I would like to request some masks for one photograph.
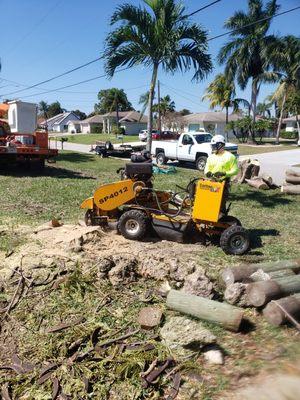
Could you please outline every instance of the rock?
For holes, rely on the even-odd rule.
[[[209,278],[205,275],[205,271],[198,267],[197,268],[193,273],[186,276],[184,284],[182,290],[183,291],[187,293],[199,296],[210,298],[212,298],[214,294],[213,285]]]
[[[168,281],[166,281],[162,283],[158,289],[158,292],[161,296],[166,297],[171,289],[171,287]]]
[[[53,218],[50,222],[50,226],[54,227],[54,228],[62,226],[63,224],[59,222],[59,220],[55,218]]]
[[[140,310],[138,317],[138,322],[144,330],[145,329],[150,329],[160,324],[162,317],[162,311],[157,307],[145,307]]]
[[[176,317],[171,317],[161,329],[160,334],[164,342],[175,356],[182,357],[196,354],[201,350],[204,345],[210,344],[215,342],[216,338],[208,329],[204,327],[202,323],[183,316],[174,316]]]
[[[99,259],[99,260],[97,264],[97,268],[98,267],[100,273],[108,273],[115,265],[114,261],[113,261],[112,257],[106,257]]]
[[[248,302],[247,301],[246,291],[248,284],[244,283],[236,282],[228,285],[224,293],[225,300],[230,304],[235,305],[237,305],[241,307],[245,307],[249,306]]]
[[[113,256],[114,265],[108,273],[108,277],[112,285],[116,286],[120,284],[126,284],[135,281],[137,277],[137,259],[133,256]]]
[[[224,356],[222,351],[216,346],[208,346],[207,350],[205,350],[203,354],[205,361],[212,365],[223,365],[224,363]]]

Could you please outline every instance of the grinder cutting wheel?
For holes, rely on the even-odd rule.
[[[197,241],[204,237],[215,242],[216,237],[219,238],[219,243],[225,253],[239,255],[243,254],[249,249],[250,243],[248,233],[241,225],[240,221],[228,214],[227,209],[222,215],[220,212],[223,200],[225,183],[212,173],[209,178],[194,179],[180,192],[160,191],[153,188],[152,163],[131,162],[125,165],[125,173],[126,179],[100,186],[95,192],[93,196],[87,199],[81,204],[81,208],[86,209],[86,223],[92,225],[100,225],[105,226],[112,222],[116,223],[119,231],[125,238],[142,241],[147,235],[155,233],[163,239],[181,242],[187,242],[193,239]],[[183,193],[182,201],[178,201],[179,193]]]

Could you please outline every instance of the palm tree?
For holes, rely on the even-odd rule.
[[[144,115],[148,105],[149,97],[149,91],[146,92],[140,95],[139,102],[138,102],[142,107],[142,109],[140,113],[140,119],[141,119],[143,115]]]
[[[269,57],[267,55],[267,50],[271,43],[275,42],[275,37],[267,34],[273,16],[279,8],[275,0],[268,1],[264,9],[262,0],[248,0],[248,12],[236,11],[233,16],[226,21],[224,27],[229,30],[235,30],[230,35],[233,39],[223,46],[220,51],[218,57],[218,61],[222,64],[226,63],[225,75],[231,79],[235,79],[243,91],[251,78],[251,108],[254,122],[255,122],[257,98],[261,83],[266,82],[274,82],[278,79],[278,75],[270,70],[271,66]],[[243,28],[244,25],[250,24],[260,19],[272,17],[262,22]]]
[[[226,112],[226,126],[229,121],[229,108],[233,106],[233,112],[237,112],[240,104],[241,104],[249,109],[249,103],[247,100],[239,98],[235,98],[235,88],[234,81],[229,79],[223,74],[218,74],[215,78],[210,84],[207,88],[204,95],[202,98],[202,100],[208,99],[210,103],[210,108],[213,109],[219,106],[223,109],[225,108]]]
[[[258,103],[256,109],[257,113],[261,115],[265,118],[267,114],[268,119],[269,118],[271,117],[271,109],[270,111],[271,104],[269,103],[264,102],[262,103]]]
[[[296,90],[300,90],[300,39],[292,35],[288,35],[276,41],[270,48],[268,53],[273,64],[274,68],[278,70],[281,77],[280,83],[272,97],[272,101],[277,101],[280,105],[280,112],[276,135],[276,144],[279,144],[280,131],[287,98],[289,94]]]
[[[158,71],[160,66],[165,72],[174,73],[179,70],[185,72],[192,68],[194,71],[193,80],[203,79],[212,69],[211,57],[207,52],[207,34],[198,24],[190,22],[189,16],[184,15],[185,7],[174,0],[143,0],[147,7],[135,6],[127,3],[119,6],[111,17],[111,25],[120,24],[106,37],[106,47],[104,57],[106,61],[106,71],[110,78],[114,75],[116,68],[123,66],[133,67],[141,64],[152,69],[152,76],[149,90],[148,111],[148,128],[147,149],[151,150],[152,134],[153,100]]]

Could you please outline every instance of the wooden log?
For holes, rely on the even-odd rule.
[[[288,169],[290,170],[286,170],[286,175],[297,176],[295,177],[300,177],[300,171],[295,171],[297,170]]]
[[[300,269],[300,257],[299,259],[285,260],[266,262],[262,263],[242,264],[238,266],[224,269],[221,275],[221,278],[226,285],[236,282],[249,282],[249,277],[256,271],[260,269],[267,273],[273,271],[277,271],[285,269]]]
[[[296,276],[287,277],[274,280],[256,282],[248,285],[246,291],[247,303],[252,306],[259,307],[263,306],[273,299],[277,299],[281,297],[300,292],[300,275],[294,275]]]
[[[282,298],[275,301],[274,300],[268,303],[266,307],[264,308],[263,313],[264,316],[269,323],[276,326],[279,326],[285,323],[289,320],[288,314],[294,318],[294,319],[299,320],[300,318],[300,293],[294,295]]]
[[[283,277],[295,275],[295,272],[291,269],[284,269],[282,270],[265,272],[261,269],[260,269],[251,274],[250,277],[251,281],[255,282],[260,281],[266,281],[268,280],[281,278]]]
[[[296,195],[300,194],[300,184],[298,185],[285,185],[281,186],[281,191],[282,193],[291,194],[296,194]]]
[[[268,190],[269,188],[268,184],[262,179],[260,178],[253,179],[253,178],[251,179],[245,179],[245,180],[250,186],[260,190]]]
[[[169,308],[201,319],[207,321],[218,324],[229,330],[236,332],[238,331],[243,317],[243,311],[240,309],[226,303],[222,303],[198,296],[188,294],[180,291],[170,290],[169,294],[168,294],[166,303]]]
[[[294,185],[300,185],[300,177],[299,177],[292,175],[286,175],[285,179],[286,181],[286,183]]]
[[[268,184],[268,186],[272,186],[273,184],[273,178],[269,175],[265,173],[264,172],[261,176],[261,178],[262,178],[264,182]]]

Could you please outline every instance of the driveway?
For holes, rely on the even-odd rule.
[[[273,179],[274,183],[278,185],[282,185],[285,180],[285,171],[290,168],[294,165],[300,164],[300,147],[298,149],[257,154],[244,156],[240,156],[239,160],[248,159],[246,158],[256,159],[260,162],[261,168],[261,173],[266,173],[270,175]],[[296,170],[300,172],[300,168],[292,167]]]

